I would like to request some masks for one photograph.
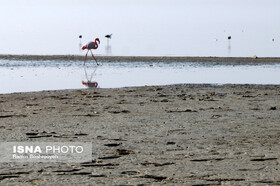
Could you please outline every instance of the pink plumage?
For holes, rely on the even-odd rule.
[[[88,50],[85,56],[84,62],[84,66],[87,58],[87,56],[88,52],[90,51],[94,60],[95,60],[96,64],[99,65],[91,50],[93,49],[97,49],[98,48],[98,44],[100,44],[100,42],[99,38],[95,38],[95,40],[93,41],[91,41],[83,45],[81,49],[83,50],[87,49]]]

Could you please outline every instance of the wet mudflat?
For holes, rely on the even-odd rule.
[[[162,184],[213,185],[230,184],[245,185],[280,184],[279,168],[280,146],[279,110],[280,106],[280,87],[276,85],[229,85],[217,86],[205,85],[196,85],[153,86],[110,89],[96,89],[49,91],[26,93],[4,94],[0,95],[0,137],[2,141],[54,141],[61,142],[76,141],[80,142],[89,141],[93,144],[92,161],[80,163],[1,163],[0,180],[2,184],[47,184],[54,183],[124,185],[138,184],[142,185],[155,183]]]

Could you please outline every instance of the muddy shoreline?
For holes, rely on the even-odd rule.
[[[93,146],[91,162],[73,163],[1,163],[0,184],[26,185],[35,184],[65,184],[124,185],[147,185],[156,184],[183,185],[221,185],[225,184],[236,185],[280,185],[279,167],[280,161],[280,130],[279,126],[280,92],[280,85],[227,85],[217,86],[200,84],[195,85],[150,86],[109,89],[97,89],[67,90],[4,94],[0,95],[0,134],[1,141],[49,142],[86,142],[91,141]]]
[[[171,57],[165,56],[161,57],[141,56],[100,56],[96,55],[97,59],[101,61],[119,61],[140,62],[138,61],[145,62],[222,62],[226,63],[230,62],[243,63],[280,63],[280,58],[274,58],[262,57],[258,58],[248,57]],[[84,56],[80,55],[0,55],[0,59],[19,60],[84,60]]]

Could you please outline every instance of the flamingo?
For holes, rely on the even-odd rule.
[[[98,48],[98,44],[100,44],[100,42],[99,38],[95,38],[95,40],[93,41],[91,41],[83,45],[81,49],[83,50],[87,49],[87,53],[86,53],[84,61],[84,66],[87,58],[88,51],[89,52],[90,51],[94,60],[95,60],[96,64],[99,65],[99,64],[93,54],[91,50],[93,49],[97,49]]]

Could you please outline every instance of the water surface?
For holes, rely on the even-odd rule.
[[[86,70],[89,79],[92,74],[92,81],[97,81],[100,88],[112,88],[134,86],[180,84],[202,84],[200,83],[219,84],[280,84],[280,63],[269,64],[239,65],[241,64],[231,65],[216,65],[212,63],[186,62],[102,62],[98,69],[93,61],[88,61]],[[23,60],[0,60],[0,69],[1,73],[0,84],[0,93],[25,92],[47,90],[75,89],[86,88],[80,83],[87,80],[82,61],[63,61],[57,60],[45,61]]]

